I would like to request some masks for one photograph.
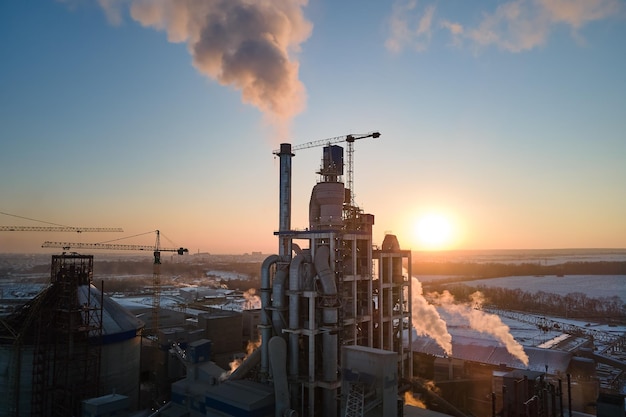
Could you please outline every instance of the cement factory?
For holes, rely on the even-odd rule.
[[[374,215],[366,213],[354,204],[352,153],[355,140],[380,137],[378,131],[361,135],[349,135],[299,146],[283,143],[274,153],[279,159],[279,220],[277,253],[266,257],[261,266],[260,308],[238,312],[216,309],[190,314],[159,311],[158,289],[152,310],[136,311],[121,306],[97,288],[93,275],[93,256],[68,253],[52,256],[50,281],[46,289],[2,321],[0,332],[0,416],[129,416],[197,417],[201,416],[302,417],[499,416],[624,416],[624,399],[622,394],[609,395],[599,389],[596,362],[589,339],[581,335],[567,339],[585,358],[570,349],[526,348],[528,363],[523,363],[501,346],[476,344],[471,339],[455,338],[451,356],[429,338],[417,336],[414,327],[413,280],[411,250],[402,249],[395,235],[387,234],[380,245],[373,244]],[[308,226],[292,228],[292,162],[297,150],[319,146],[323,149],[318,181],[311,191]],[[624,336],[610,348],[624,357]],[[438,412],[412,405],[413,401],[436,404]],[[605,359],[624,374],[624,359]],[[347,143],[347,164],[344,159],[343,141]],[[236,358],[240,358],[237,368],[228,365]]]

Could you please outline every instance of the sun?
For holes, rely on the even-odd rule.
[[[449,219],[442,215],[438,214],[427,214],[420,218],[415,225],[415,231],[419,244],[425,249],[434,250],[446,248],[451,242],[453,234],[453,229],[452,224]]]

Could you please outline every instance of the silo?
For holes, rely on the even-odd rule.
[[[0,397],[0,417],[17,415],[48,416],[72,415],[80,412],[80,402],[84,399],[114,392],[130,397],[135,405],[138,395],[140,344],[139,332],[143,323],[112,300],[102,294],[92,283],[93,257],[89,255],[64,255],[52,256],[51,285],[2,322],[0,328]]]

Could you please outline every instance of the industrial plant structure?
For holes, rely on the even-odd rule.
[[[177,354],[187,365],[187,378],[172,384],[172,409],[163,415],[176,415],[184,409],[192,416],[208,415],[293,416],[396,416],[399,408],[398,386],[402,378],[411,378],[412,372],[411,337],[411,251],[401,249],[395,236],[387,234],[381,247],[374,247],[372,239],[374,215],[365,213],[354,205],[350,188],[343,183],[344,167],[343,148],[331,142],[347,141],[350,146],[355,139],[380,136],[377,132],[368,135],[340,137],[314,143],[324,145],[318,183],[313,187],[309,207],[309,224],[296,230],[291,226],[291,191],[293,150],[312,146],[307,145],[295,149],[285,142],[275,153],[280,158],[279,203],[278,252],[266,258],[261,267],[261,314],[259,327],[261,346],[221,383],[189,355]],[[351,159],[347,171],[352,170]],[[203,383],[207,389],[198,389]]]
[[[47,288],[17,311],[2,321],[3,326],[0,330],[0,371],[4,375],[0,380],[0,416],[63,416],[82,415],[82,400],[114,392],[136,402],[138,398],[139,378],[140,341],[139,332],[143,323],[106,296],[93,285],[93,255],[62,254],[52,256],[50,284]]]
[[[384,407],[386,416],[392,415],[380,388],[392,384],[396,390],[389,394],[395,411],[398,379],[412,374],[412,355],[402,342],[404,330],[411,327],[411,252],[401,250],[395,236],[387,235],[381,249],[373,249],[372,234],[374,215],[365,213],[351,203],[350,191],[341,180],[344,173],[343,147],[335,145],[324,146],[319,181],[312,189],[309,207],[309,226],[304,230],[293,230],[291,226],[291,169],[293,154],[290,144],[282,144],[277,154],[280,159],[279,229],[277,233],[279,244],[278,254],[268,257],[262,266],[261,378],[271,375],[276,383],[279,378],[287,378],[282,386],[288,387],[289,395],[283,395],[276,405],[277,416],[292,408],[301,415],[336,417],[352,393],[361,403],[365,397],[372,400],[365,407]],[[394,352],[394,367],[386,368],[386,375],[376,375],[375,369],[343,369],[342,348],[351,344],[374,349]],[[288,347],[286,356],[273,355],[269,346],[274,337],[284,340]],[[275,372],[286,368],[287,374],[281,376]]]

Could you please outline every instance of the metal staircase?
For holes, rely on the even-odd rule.
[[[364,387],[363,383],[357,382],[350,384],[350,392],[349,390],[347,401],[345,413],[345,417],[363,417],[364,413]]]

